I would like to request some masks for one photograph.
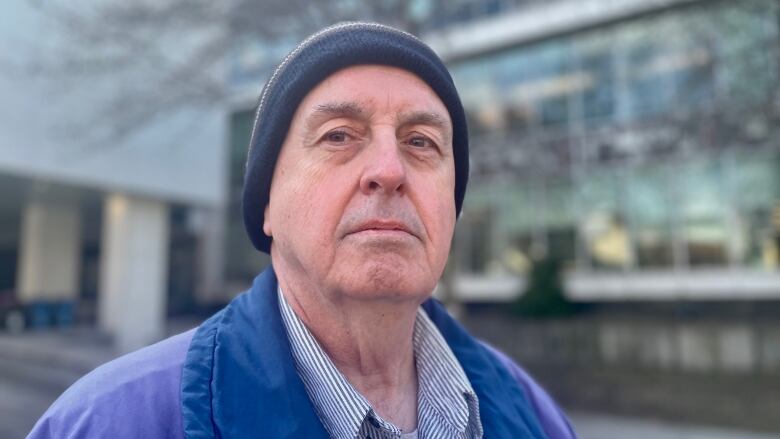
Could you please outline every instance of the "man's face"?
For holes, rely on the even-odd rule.
[[[272,257],[276,267],[282,266],[315,288],[355,299],[401,300],[415,297],[422,300],[431,293],[443,270],[449,250],[456,218],[454,198],[455,181],[451,123],[447,109],[429,86],[412,73],[396,68],[372,65],[351,67],[333,74],[309,92],[296,111],[276,165],[263,227],[266,234],[272,237]]]

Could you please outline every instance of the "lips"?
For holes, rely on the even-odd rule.
[[[402,222],[391,220],[373,220],[364,222],[356,226],[350,233],[370,232],[372,231],[381,232],[404,232],[412,236],[419,237],[407,225]]]

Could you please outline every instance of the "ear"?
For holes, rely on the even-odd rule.
[[[264,234],[270,237],[272,237],[272,231],[269,212],[270,214],[270,204],[271,203],[267,204],[264,210],[263,219],[263,230]]]

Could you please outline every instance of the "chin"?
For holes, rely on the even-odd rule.
[[[343,277],[342,290],[347,295],[357,298],[370,300],[405,301],[414,300],[423,301],[431,295],[436,284],[436,280],[431,276],[420,265],[410,266],[408,259],[402,263],[390,264],[379,261],[365,261],[357,266],[352,266],[349,272]]]

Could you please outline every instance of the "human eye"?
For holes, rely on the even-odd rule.
[[[437,146],[429,137],[417,134],[409,136],[406,142],[408,145],[416,149],[435,149]]]
[[[323,140],[329,143],[336,144],[341,144],[345,143],[351,139],[351,136],[345,130],[337,129],[328,132],[323,136],[322,140]]]

